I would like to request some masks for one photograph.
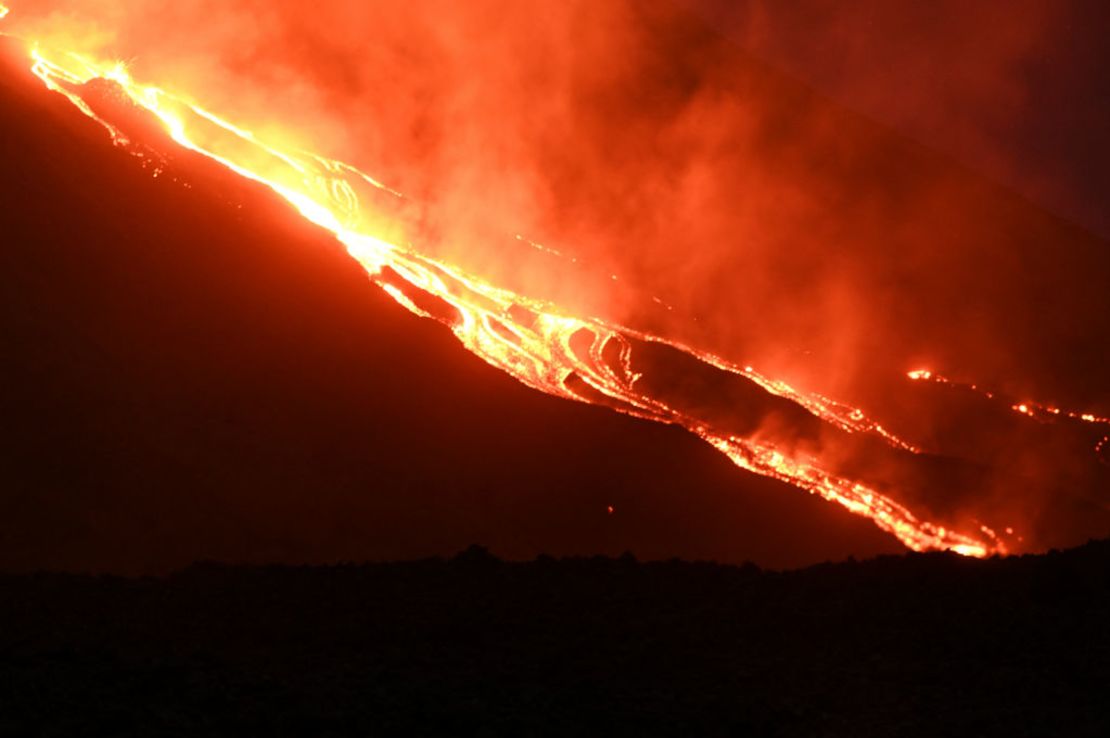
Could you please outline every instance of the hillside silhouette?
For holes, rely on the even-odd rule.
[[[1009,559],[971,560],[948,554],[910,554],[822,565],[788,572],[680,561],[638,563],[633,557],[541,558],[525,563],[503,562],[477,546],[449,559],[320,567],[196,565],[166,577],[144,578],[49,574],[0,577],[0,732],[5,734],[230,735],[338,735],[387,733],[473,735],[1009,735],[1104,735],[1110,723],[1105,697],[1110,686],[1110,540],[1067,551]]]

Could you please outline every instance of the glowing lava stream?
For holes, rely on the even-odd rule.
[[[730,434],[636,389],[638,376],[631,366],[632,339],[665,344],[720,370],[745,377],[768,392],[799,404],[812,414],[848,432],[872,433],[896,447],[916,454],[919,450],[889,433],[862,412],[817,394],[800,392],[753,369],[663,338],[629,330],[598,319],[564,316],[553,306],[490,284],[451,265],[422,256],[410,246],[399,246],[371,235],[370,215],[360,207],[357,189],[372,186],[399,196],[353,166],[301,151],[278,149],[178,95],[135,82],[122,63],[102,63],[71,53],[50,51],[32,44],[33,71],[48,88],[65,96],[82,112],[105,126],[118,146],[132,146],[125,133],[95,113],[82,86],[95,79],[113,81],[134,104],[157,117],[176,143],[210,158],[242,176],[264,184],[290,202],[306,219],[332,232],[378,284],[411,312],[444,321],[470,351],[529,386],[555,396],[585,402],[592,401],[567,387],[573,376],[613,402],[618,410],[637,417],[680,426],[701,437],[743,469],[792,484],[864,516],[914,550],[944,549],[975,557],[1007,552],[1003,543],[986,527],[967,535],[919,519],[910,510],[867,486],[823,469],[818,460],[791,457],[767,441]],[[443,300],[458,310],[458,321],[430,314],[406,294],[392,274]],[[586,351],[571,344],[592,336]],[[7,12],[0,4],[0,18]]]
[[[1043,423],[1054,423],[1069,421],[1103,427],[1110,431],[1110,418],[1098,416],[1092,413],[1072,411],[1034,401],[1023,401],[1010,405],[1011,410]],[[918,369],[906,373],[908,378],[915,381],[927,381],[976,393],[990,400],[996,400],[996,393],[973,384],[954,381],[929,369]],[[1106,433],[1095,445],[1093,450],[1101,463],[1110,465],[1110,461],[1102,456],[1104,449],[1110,449],[1110,433]]]

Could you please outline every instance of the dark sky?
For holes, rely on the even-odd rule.
[[[761,60],[798,78],[832,99],[956,159],[1057,214],[1110,239],[1110,210],[1106,206],[1106,193],[1110,191],[1110,152],[1105,138],[1110,126],[1110,59],[1104,44],[1110,28],[1110,6],[1098,0],[942,0],[928,3],[863,0],[848,3],[831,0],[684,0],[731,40]]]

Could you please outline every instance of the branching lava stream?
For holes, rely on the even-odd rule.
[[[380,287],[411,312],[444,322],[466,348],[528,386],[557,397],[605,405],[638,418],[680,426],[708,442],[740,468],[785,482],[867,517],[915,551],[938,549],[979,557],[1008,552],[1007,544],[986,525],[964,525],[958,530],[929,520],[895,500],[896,491],[844,474],[835,463],[757,432],[740,433],[688,408],[666,401],[645,382],[653,367],[639,359],[645,346],[660,347],[709,371],[751,384],[757,391],[831,426],[838,433],[869,437],[900,454],[919,455],[924,450],[894,434],[859,409],[818,394],[801,391],[760,372],[690,346],[594,318],[567,314],[560,307],[492,284],[449,263],[427,257],[410,244],[391,242],[396,229],[363,203],[371,196],[399,199],[403,197],[352,165],[264,141],[194,102],[190,96],[134,81],[124,63],[92,59],[51,46],[50,39],[29,39],[27,46],[34,74],[48,87],[105,127],[117,145],[141,155],[139,147],[89,96],[95,85],[115,87],[132,104],[154,116],[176,144],[214,160],[239,175],[265,185],[293,205],[309,221],[333,233]],[[1054,409],[1029,406],[1025,414],[1060,414]],[[911,374],[913,379],[941,379],[924,371]],[[1083,422],[1106,422],[1078,415]],[[9,11],[0,5],[0,19]]]

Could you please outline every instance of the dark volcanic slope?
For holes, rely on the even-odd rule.
[[[526,389],[465,352],[444,328],[409,315],[372,286],[332,240],[306,225],[274,197],[187,156],[170,162],[160,177],[108,142],[102,130],[32,79],[9,44],[0,79],[0,335],[5,353],[0,376],[0,481],[0,567],[154,571],[201,559],[296,562],[421,556],[454,551],[478,540],[504,556],[633,550],[640,556],[704,557],[785,566],[900,548],[868,522],[786,486],[740,473],[711,448],[675,429],[653,426],[603,410],[555,400]]]
[[[1106,696],[1110,689],[1110,545],[1106,541],[1063,553],[982,562],[935,553],[829,565],[785,573],[680,562],[648,564],[603,558],[504,564],[475,549],[451,561],[314,568],[233,568],[205,564],[159,580],[46,575],[0,578],[0,732],[10,736],[37,729],[39,734],[232,735],[363,735],[394,731],[424,735],[1006,735],[1106,735],[1110,722]]]

